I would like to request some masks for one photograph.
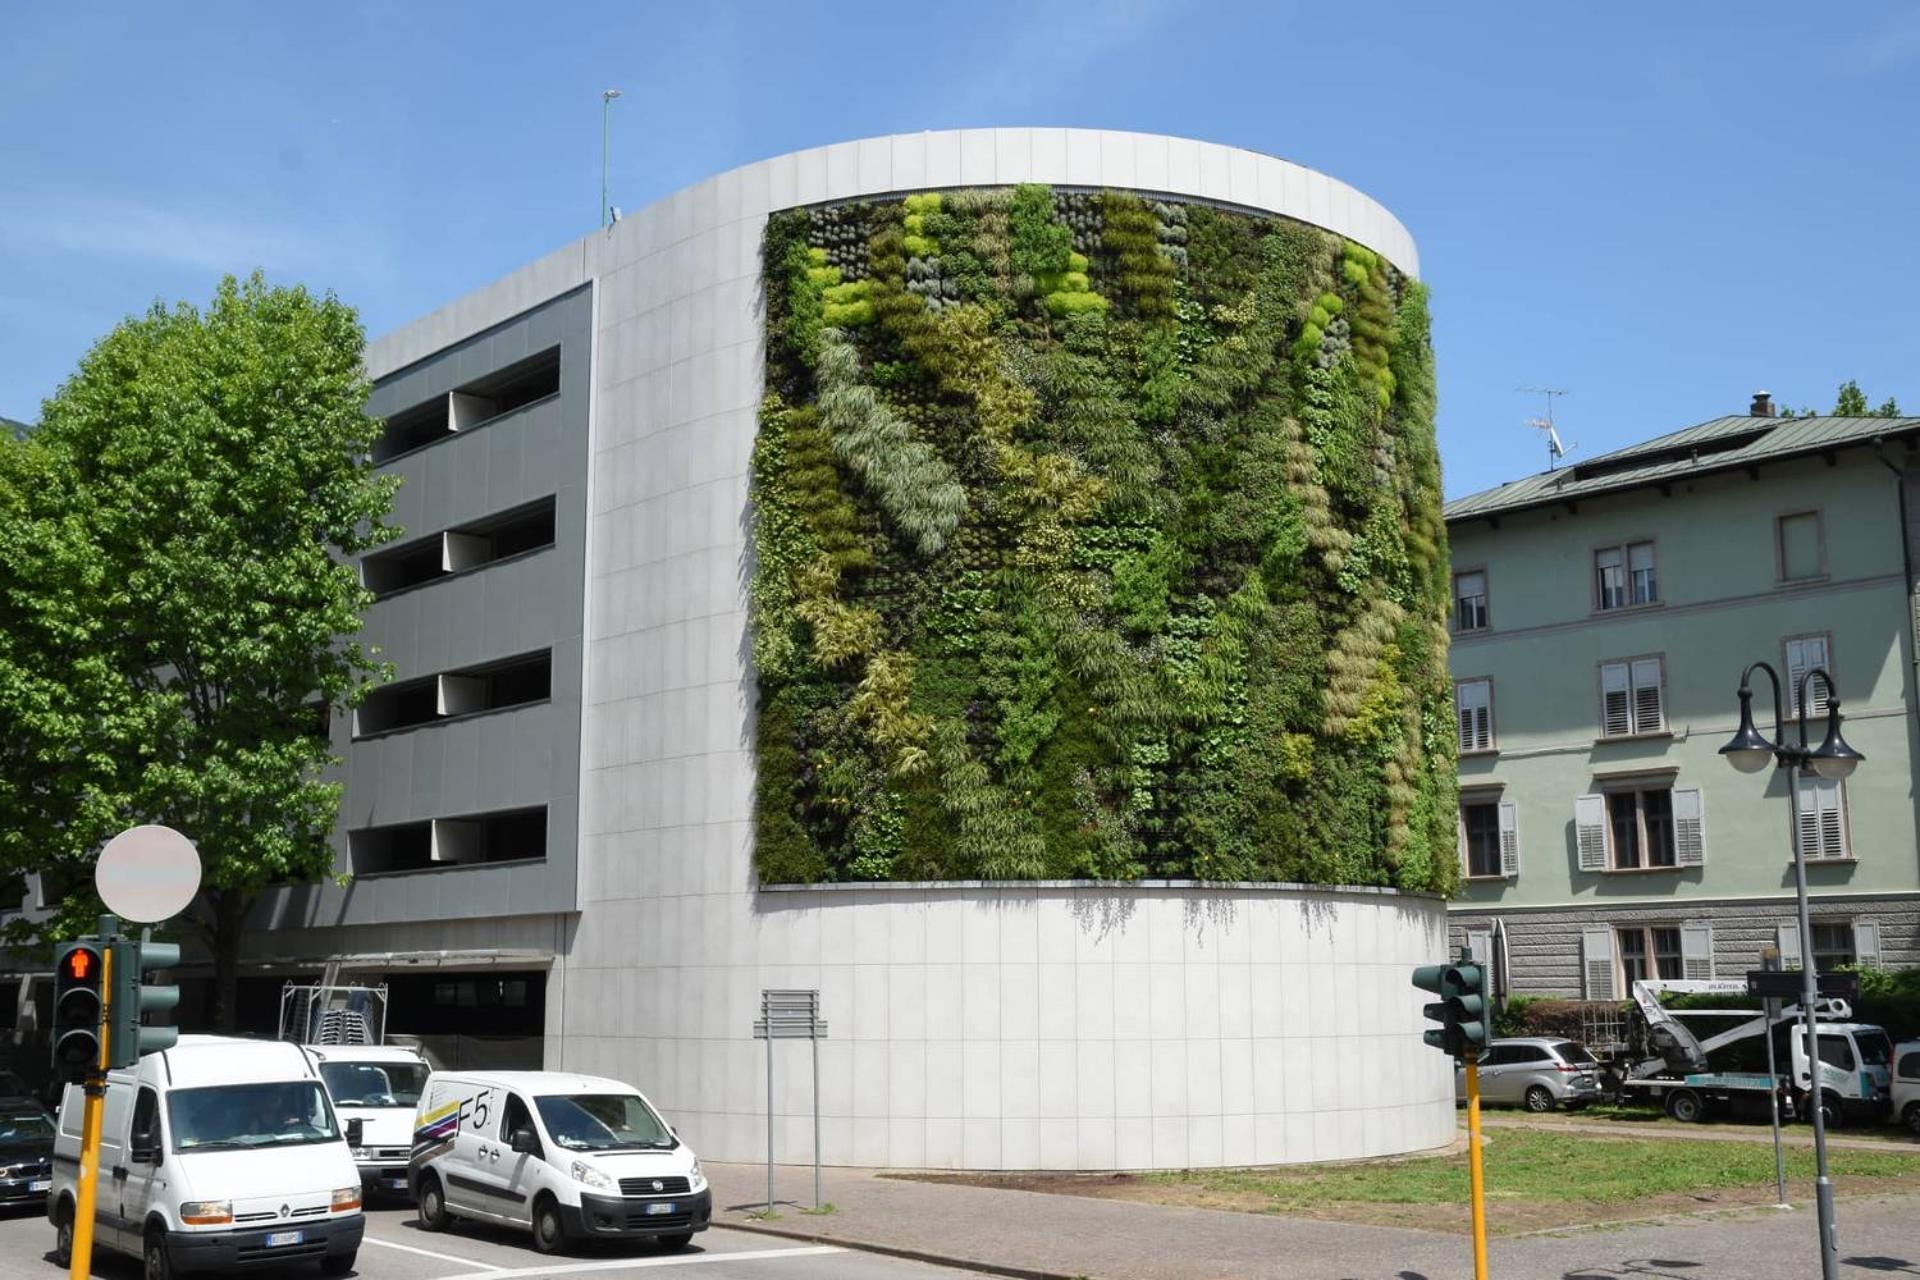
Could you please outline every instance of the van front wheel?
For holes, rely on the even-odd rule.
[[[419,1224],[422,1230],[430,1232],[443,1232],[450,1224],[450,1217],[446,1208],[443,1189],[437,1175],[429,1173],[420,1179],[418,1192],[417,1213]]]
[[[149,1231],[144,1241],[143,1252],[144,1274],[145,1280],[173,1280],[174,1273],[165,1237],[159,1232]]]
[[[567,1244],[565,1225],[557,1202],[549,1196],[543,1196],[534,1207],[532,1229],[534,1246],[541,1254],[555,1254],[564,1250]]]
[[[57,1265],[63,1268],[69,1268],[71,1264],[74,1239],[74,1210],[71,1204],[63,1201],[57,1213],[55,1259]]]

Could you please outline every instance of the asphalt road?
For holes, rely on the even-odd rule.
[[[377,1207],[368,1214],[368,1231],[357,1258],[356,1275],[367,1280],[533,1280],[537,1277],[583,1276],[606,1280],[629,1276],[654,1280],[742,1280],[946,1280],[976,1274],[827,1246],[809,1245],[718,1227],[699,1234],[691,1247],[667,1254],[642,1241],[623,1247],[601,1244],[550,1260],[535,1253],[526,1235],[464,1223],[440,1235],[424,1233],[415,1226],[412,1207]],[[53,1230],[41,1213],[13,1209],[0,1218],[0,1280],[58,1280],[67,1273],[52,1262]],[[97,1249],[91,1274],[103,1280],[138,1280],[143,1272],[138,1260]],[[318,1268],[310,1265],[254,1275],[319,1277]]]

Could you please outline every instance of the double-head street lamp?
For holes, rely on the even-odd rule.
[[[1815,1004],[1818,994],[1799,813],[1798,778],[1803,768],[1822,778],[1837,781],[1850,776],[1865,758],[1842,738],[1840,702],[1828,671],[1818,666],[1805,672],[1797,687],[1798,739],[1793,743],[1787,742],[1781,702],[1781,681],[1771,665],[1756,661],[1743,672],[1739,688],[1740,720],[1734,737],[1719,750],[1738,771],[1757,774],[1771,761],[1786,770],[1795,871],[1802,972],[1801,1006],[1809,1074],[1809,1101],[1813,1114],[1817,1174],[1815,1186],[1820,1235],[1822,1280],[1838,1280],[1838,1253],[1832,1189],[1826,1150],[1826,1130]],[[1775,707],[1775,736],[1771,742],[1757,729],[1752,716],[1750,678],[1756,669],[1765,671],[1773,688]],[[1828,693],[1826,737],[1817,748],[1807,748],[1807,689],[1816,676]]]

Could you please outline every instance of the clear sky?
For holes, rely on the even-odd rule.
[[[614,201],[630,209],[724,168],[798,148],[867,135],[973,125],[1079,125],[1182,134],[1276,153],[1342,178],[1384,202],[1414,233],[1434,295],[1447,492],[1459,495],[1542,467],[1545,453],[1524,423],[1542,404],[1518,388],[1562,387],[1561,432],[1583,456],[1744,407],[1761,386],[1789,404],[1826,408],[1845,377],[1920,411],[1920,320],[1912,304],[1920,259],[1920,8],[1863,2],[1612,5],[975,0],[941,3],[569,3],[35,3],[0,2],[0,415],[30,420],[93,339],[157,298],[205,300],[221,272],[252,270],[338,292],[378,334],[585,233],[597,222],[600,89],[623,88],[613,119]]]

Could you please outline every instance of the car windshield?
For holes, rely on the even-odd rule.
[[[1584,1045],[1572,1042],[1559,1042],[1552,1047],[1563,1060],[1571,1064],[1584,1066],[1589,1065],[1597,1065],[1597,1060]]]
[[[180,1152],[214,1149],[248,1149],[338,1141],[339,1133],[325,1091],[314,1080],[239,1084],[176,1090],[167,1095],[174,1151]]]
[[[320,1065],[320,1073],[336,1105],[376,1108],[397,1107],[413,1108],[423,1092],[429,1070],[425,1063],[328,1061]]]
[[[40,1110],[11,1109],[0,1112],[0,1147],[43,1144],[51,1141],[54,1135],[54,1124],[51,1116]]]
[[[1859,1051],[1861,1062],[1867,1066],[1886,1067],[1891,1063],[1892,1049],[1890,1041],[1883,1032],[1861,1032],[1855,1034],[1854,1038]]]
[[[556,1144],[569,1150],[666,1149],[676,1146],[677,1141],[643,1099],[634,1094],[545,1095],[534,1099],[543,1123]]]

